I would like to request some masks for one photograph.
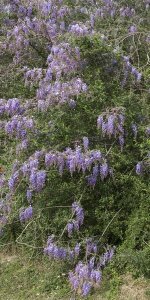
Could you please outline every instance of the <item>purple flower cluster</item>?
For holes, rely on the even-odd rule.
[[[27,135],[27,132],[33,132],[34,128],[34,122],[32,118],[30,118],[23,116],[19,115],[15,115],[7,122],[6,122],[5,126],[5,130],[6,134],[7,134],[11,136],[15,136],[20,139],[25,139]]]
[[[10,99],[7,101],[4,99],[0,99],[0,115],[7,114],[8,116],[12,116],[17,114],[18,115],[22,114],[24,111],[24,109],[22,105],[21,107],[20,100],[16,98],[12,98],[14,99]]]
[[[7,218],[4,216],[0,216],[0,225],[4,225],[7,224]]]
[[[33,214],[33,209],[31,205],[25,209],[21,209],[21,210],[19,214],[19,218],[21,222],[25,222],[32,218]]]
[[[94,243],[92,238],[87,238],[86,241],[86,257],[92,254],[96,254],[98,250],[97,248],[97,244],[95,242]]]
[[[100,269],[94,268],[94,266],[93,265],[91,269],[91,265],[90,262],[86,264],[79,262],[76,266],[74,272],[69,272],[69,281],[71,285],[72,289],[83,296],[87,296],[90,292],[92,287],[95,287],[95,285],[99,285],[101,282],[102,278],[102,274]]]
[[[58,260],[63,259],[63,260],[66,259],[67,255],[67,253],[66,249],[62,247],[58,247],[54,241],[54,236],[52,235],[53,236],[49,236],[47,243],[47,245],[44,249],[44,254],[48,255],[50,258]]]
[[[43,70],[42,68],[38,68],[30,69],[27,67],[25,67],[23,68],[24,72],[25,85],[28,86],[28,85],[32,86],[34,84],[40,83],[38,82],[42,79],[43,75]]]
[[[116,16],[117,11],[117,7],[116,2],[115,2],[111,0],[105,0],[101,1],[103,2],[100,7],[95,10],[95,20],[100,18],[102,19],[108,17],[114,18],[115,14]],[[92,26],[93,24],[93,19],[92,21]]]
[[[137,137],[138,129],[136,124],[134,123],[132,123],[131,128],[134,138],[135,140]]]
[[[75,258],[79,256],[80,250],[80,244],[77,243],[74,248],[73,250],[67,249],[63,247],[59,247],[55,241],[54,240],[54,235],[52,235],[48,237],[47,244],[45,248],[44,249],[44,254],[48,255],[49,257],[50,258],[56,260],[67,260],[71,261],[75,259]]]
[[[108,248],[105,253],[101,256],[99,261],[99,265],[101,268],[105,267],[106,264],[111,261],[113,256],[114,256],[115,248],[116,247],[111,247],[113,248]]]
[[[135,25],[131,25],[129,28],[129,33],[133,33],[137,32],[137,27]]]
[[[135,169],[137,175],[142,175],[146,173],[150,173],[150,154],[149,152],[144,160],[137,163]]]
[[[9,190],[13,192],[14,191],[16,186],[20,179],[20,172],[19,171],[15,171],[11,176],[8,181],[8,184]]]
[[[91,238],[86,241],[86,263],[79,261],[75,267],[75,268],[74,272],[69,272],[69,281],[73,290],[79,294],[83,295],[81,296],[86,296],[90,293],[91,289],[95,287],[100,285],[102,278],[102,270],[106,265],[107,263],[111,261],[114,254],[114,252],[115,248],[108,248],[105,253],[98,258],[98,255],[96,255],[97,251],[97,245],[93,242]],[[90,255],[89,259],[88,255]]]
[[[29,178],[30,186],[33,191],[39,192],[44,188],[46,180],[46,174],[45,170],[43,170],[37,171],[36,169],[32,169],[31,174]]]
[[[70,27],[69,32],[74,34],[75,35],[80,36],[84,36],[89,34],[90,33],[89,29],[85,24],[81,23],[79,23],[81,24],[78,23],[70,25]]]
[[[125,74],[127,78],[127,75],[128,73],[134,76],[136,82],[140,82],[141,80],[142,74],[133,66],[132,65],[130,62],[130,58],[128,56],[124,56],[123,58],[125,70],[126,74]]]
[[[75,150],[70,149],[72,148],[68,148],[63,152],[50,152],[45,154],[45,164],[46,168],[52,167],[53,166],[57,167],[60,175],[62,175],[64,170],[66,169],[70,171],[71,176],[72,176],[74,172],[79,171],[78,172],[82,171],[84,173],[91,170],[92,168],[92,172],[93,173],[86,177],[89,185],[93,186],[95,185],[98,178],[98,175],[103,181],[108,175],[112,175],[112,171],[109,167],[106,159],[99,150],[87,150],[88,144],[88,140],[89,139],[85,138],[83,140],[85,152],[82,152],[81,146],[77,146]]]
[[[58,103],[60,104],[69,103],[70,105],[70,100],[73,96],[77,96],[81,93],[83,93],[87,91],[87,87],[85,83],[79,78],[75,78],[70,81],[67,82],[55,81],[54,84],[50,84],[46,83],[47,84],[42,84],[40,88],[37,91],[38,109],[41,111],[47,111],[48,107]]]
[[[123,17],[129,17],[130,18],[134,16],[135,14],[135,10],[134,9],[127,6],[128,7],[121,7],[120,10],[120,16]]]
[[[108,112],[103,113],[100,115],[99,116],[97,120],[97,128],[100,129],[101,129],[103,137],[107,136],[106,135],[110,138],[114,137],[117,138],[118,138],[121,149],[122,151],[124,144],[124,120],[125,118],[121,108],[115,108]],[[107,172],[107,168],[106,170],[106,174]],[[105,164],[105,169],[106,167],[106,165]]]
[[[74,219],[69,222],[68,221],[67,228],[68,235],[70,238],[73,233],[73,231],[79,230],[81,225],[83,224],[84,218],[84,211],[82,207],[76,202],[75,201],[72,205],[72,211],[75,216],[75,219]]]

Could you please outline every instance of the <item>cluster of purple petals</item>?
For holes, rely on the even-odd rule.
[[[111,17],[112,18],[116,15],[117,11],[117,7],[116,2],[115,2],[111,0],[103,0],[103,1],[100,7],[95,10],[94,17],[95,20],[100,18],[102,19],[107,17]],[[94,24],[93,25],[94,21],[92,16],[91,21],[91,26],[95,25]]]
[[[125,76],[126,78],[128,73],[134,76],[136,82],[140,82],[141,80],[142,74],[133,66],[132,65],[130,62],[130,58],[128,56],[124,56],[123,58],[125,69],[126,76]]]
[[[136,173],[137,175],[141,175],[143,172],[143,163],[142,162],[138,162],[136,165]]]
[[[72,97],[81,93],[87,91],[87,87],[85,83],[79,78],[74,78],[67,82],[62,81],[64,75],[69,74],[76,71],[79,65],[80,57],[79,47],[72,48],[68,43],[62,43],[58,44],[52,46],[50,54],[47,59],[48,68],[44,71],[45,73],[44,77],[39,82],[39,87],[37,93],[38,109],[42,111],[46,111],[49,106],[54,104],[67,102],[71,105],[73,103],[70,103]]]
[[[11,176],[8,181],[8,184],[9,190],[13,192],[14,191],[16,186],[18,183],[20,179],[20,173],[18,170],[14,172]]]
[[[9,199],[4,199],[6,200],[1,200],[0,203],[0,212],[5,215],[9,213],[11,210],[10,204],[8,200]]]
[[[33,191],[39,192],[44,188],[46,180],[46,174],[45,170],[41,170],[37,171],[36,169],[32,169],[31,174],[29,178],[30,186]]]
[[[8,220],[7,219],[4,215],[0,215],[0,227],[4,225],[6,225]]]
[[[124,144],[124,114],[118,110],[116,109],[115,109],[111,111],[113,112],[108,113],[104,113],[98,116],[97,123],[97,128],[101,130],[103,137],[107,136],[110,138],[114,137],[119,139],[118,140],[122,151]],[[106,165],[105,166],[106,168]]]
[[[81,225],[83,224],[84,218],[84,211],[82,207],[76,202],[75,201],[72,205],[72,211],[75,217],[74,219],[69,222],[68,221],[67,228],[68,236],[71,237],[74,231],[79,230]]]
[[[126,6],[128,7],[124,7],[120,8],[120,16],[123,17],[129,17],[129,18],[134,16],[135,14],[135,10],[133,8]]]
[[[16,98],[12,98],[14,99],[8,99],[7,101],[4,99],[0,99],[0,115],[7,114],[8,116],[12,116],[16,114],[19,115],[21,115],[24,111],[24,109],[22,105],[21,107],[20,100]]]
[[[56,22],[60,21],[62,19],[67,15],[69,14],[70,10],[68,6],[67,5],[63,5],[63,1],[59,0],[53,0],[51,1],[45,1],[42,3],[41,1],[40,7],[42,15],[47,18],[49,16],[51,16],[52,20]]]
[[[80,250],[80,244],[77,243],[74,248],[73,250],[69,249],[70,248],[66,249],[67,248],[57,246],[57,244],[54,240],[54,235],[52,235],[48,237],[47,244],[45,248],[44,249],[44,254],[48,255],[49,257],[50,258],[56,260],[67,260],[71,261],[75,259],[75,258],[79,256]]]
[[[41,85],[37,91],[38,109],[41,111],[45,111],[51,106],[55,104],[62,104],[66,103],[70,104],[70,101],[73,96],[76,96],[87,91],[87,87],[85,83],[79,78],[75,78],[70,81],[66,82],[56,81],[52,84],[45,83]]]
[[[25,209],[21,209],[20,214],[19,212],[19,216],[20,222],[25,222],[29,220],[33,217],[33,209],[31,205]]]
[[[9,121],[5,123],[5,133],[11,136],[15,136],[20,139],[22,139],[22,140],[26,138],[28,131],[29,131],[33,132],[34,128],[34,122],[32,118],[29,118],[24,116],[18,115],[14,115]]]
[[[109,263],[112,259],[113,255],[114,257],[115,247],[113,247],[108,249],[107,249],[105,253],[101,256],[98,264],[101,268],[105,267],[107,263]]]
[[[72,148],[68,148],[63,152],[55,152],[51,151],[51,152],[45,154],[45,164],[46,168],[52,167],[53,166],[57,167],[60,175],[62,175],[64,170],[66,169],[70,172],[71,176],[72,176],[74,172],[78,171],[78,172],[82,171],[84,173],[91,170],[92,168],[92,172],[88,177],[87,175],[87,180],[89,185],[94,186],[98,178],[102,180],[104,180],[108,175],[112,175],[112,170],[110,169],[106,159],[105,158],[99,150],[92,150],[87,151],[88,142],[89,141],[84,139],[84,146],[85,152],[82,152],[81,146],[77,146],[75,150],[70,149]]]
[[[7,46],[10,51],[15,54],[14,58],[14,62],[19,62],[20,58],[21,55],[23,51],[28,49],[30,44],[29,35],[29,29],[26,23],[20,20],[16,25],[17,26],[14,26],[12,30],[10,30],[7,34]]]
[[[12,169],[12,174],[8,181],[8,184],[9,190],[13,192],[14,191],[16,186],[22,177],[27,177],[29,181],[30,185],[30,189],[34,191],[39,192],[44,188],[46,179],[46,174],[45,170],[38,170],[39,165],[41,157],[44,158],[44,152],[42,151],[36,151],[33,156],[29,157],[29,159],[20,166],[19,167],[18,162],[15,163]],[[21,142],[24,143],[25,141]]]
[[[89,29],[85,24],[81,23],[79,23],[81,24],[78,23],[70,25],[69,32],[74,34],[75,35],[80,36],[84,36],[89,34],[90,33]]]
[[[98,250],[97,245],[95,242],[94,243],[92,238],[87,238],[86,241],[86,257],[92,254],[96,254]]]
[[[27,7],[23,6],[21,2],[22,1],[16,0],[11,0],[9,1],[10,3],[10,11],[14,13],[14,12],[18,14],[18,17],[22,18],[23,17],[27,17],[25,16],[31,17],[32,13],[32,7],[30,2],[30,5]]]
[[[106,265],[107,263],[111,261],[114,254],[115,249],[114,247],[110,248],[108,248],[104,254],[100,256],[99,260],[98,261],[96,256],[97,250],[97,245],[93,242],[91,238],[86,241],[87,244],[86,249],[86,263],[80,262],[79,261],[75,267],[75,268],[74,272],[69,272],[69,281],[71,285],[72,289],[83,296],[87,296],[90,292],[92,287],[96,287],[95,286],[100,284],[102,279],[102,270]],[[95,255],[88,258],[88,255],[92,254],[95,253]],[[95,249],[96,251],[93,250]]]
[[[69,43],[67,43],[63,42],[65,43],[55,44],[53,45],[51,49],[51,52],[47,59],[48,67],[47,75],[47,79],[51,78],[50,76],[51,74],[55,74],[56,78],[56,80],[60,79],[60,78],[63,74],[67,74],[71,72],[73,72],[78,69],[80,58],[80,52],[78,47],[72,48]]]
[[[137,28],[136,25],[132,25],[130,26],[128,31],[130,32],[128,33],[133,33],[137,32]]]
[[[43,76],[43,72],[42,68],[38,68],[30,69],[26,67],[24,67],[23,70],[24,70],[24,74],[25,84],[26,86],[29,85],[31,86],[36,83],[36,84],[41,80]]]
[[[39,35],[44,37],[50,41],[56,41],[57,37],[63,32],[67,30],[65,22],[64,17],[70,13],[70,9],[66,5],[62,5],[61,1],[55,1],[48,2],[34,3],[38,17],[38,18],[34,16],[33,12],[33,8],[31,5],[30,1],[26,3],[26,6],[21,5],[19,1],[17,4],[11,1],[11,9],[16,15],[18,19],[16,22],[16,26],[11,30],[9,31],[8,35],[7,46],[14,54],[14,62],[18,63],[21,56],[24,50],[25,49],[29,49],[29,47],[32,47],[31,38],[32,36]]]
[[[102,181],[106,178],[106,177],[110,175],[111,176],[113,175],[113,171],[112,170],[109,166],[106,160],[104,160],[104,162],[102,164],[98,165],[96,165],[93,167],[92,174],[91,174],[88,176],[87,177],[88,184],[93,187],[95,187],[95,185],[99,176]]]
[[[137,137],[138,129],[136,124],[134,123],[132,123],[131,128],[134,138],[135,140]]]
[[[90,292],[92,287],[95,287],[95,285],[99,285],[101,282],[102,278],[102,274],[100,269],[98,269],[94,266],[94,262],[93,257],[90,261],[85,264],[81,262],[77,262],[79,263],[75,266],[75,271],[73,272],[69,272],[69,281],[73,290],[77,292],[83,296],[87,296]]]
[[[29,142],[27,138],[23,139],[25,140],[21,140],[23,141],[17,145],[16,148],[16,154],[18,155],[23,151],[27,150],[28,148]]]
[[[150,154],[149,152],[145,160],[141,161],[136,164],[135,170],[137,175],[142,175],[146,173],[149,173],[150,171]]]

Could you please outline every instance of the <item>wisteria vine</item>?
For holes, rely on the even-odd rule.
[[[97,116],[97,135],[101,137],[102,143],[102,149],[91,147],[91,138],[86,133],[74,148],[68,145],[59,151],[52,148],[41,147],[28,154],[28,150],[33,140],[38,138],[37,114],[44,116],[54,107],[61,107],[66,106],[75,112],[81,97],[87,97],[87,102],[91,97],[90,91],[83,74],[88,60],[83,58],[82,49],[73,43],[76,39],[80,40],[95,37],[109,47],[113,47],[113,67],[109,65],[110,69],[120,66],[120,88],[127,89],[130,84],[139,87],[144,79],[143,69],[137,61],[133,59],[132,49],[126,54],[124,48],[120,46],[120,42],[117,38],[117,31],[113,35],[114,44],[110,41],[111,29],[106,30],[107,20],[114,23],[121,19],[127,35],[123,39],[133,38],[135,44],[134,36],[139,34],[141,18],[136,18],[136,7],[131,7],[127,5],[121,5],[116,1],[111,0],[95,1],[75,1],[74,5],[67,5],[64,0],[38,1],[30,1],[12,0],[2,6],[3,12],[6,16],[2,30],[5,37],[5,41],[0,46],[3,53],[9,53],[13,58],[13,66],[22,77],[25,87],[35,90],[34,97],[28,100],[19,98],[0,99],[0,130],[8,139],[15,144],[14,151],[16,157],[8,176],[0,172],[0,187],[2,191],[2,199],[0,203],[0,236],[9,221],[10,216],[13,210],[13,198],[17,193],[17,189],[21,181],[25,181],[26,206],[19,208],[18,217],[22,226],[34,217],[34,207],[33,196],[42,192],[46,186],[49,174],[55,169],[62,178],[67,173],[72,179],[75,174],[84,176],[87,186],[94,189],[98,182],[104,183],[109,178],[113,180],[115,172],[109,154],[114,144],[123,152],[126,147],[128,136],[132,135],[133,142],[137,143],[139,128],[137,120],[131,120],[128,134],[126,127],[126,112],[125,107],[114,107],[114,105],[100,112]],[[115,247],[107,247],[103,255],[97,242],[90,237],[76,243],[74,248],[66,247],[52,234],[48,238],[44,252],[50,259],[70,261],[74,266],[74,270],[69,272],[69,281],[72,291],[79,295],[86,296],[90,293],[91,289],[100,285],[102,278],[103,269],[114,255]],[[75,201],[72,205],[72,217],[68,222],[65,228],[66,239],[70,240],[74,234],[78,234],[84,223],[84,209],[79,202]],[[148,175],[150,171],[150,152],[145,156],[138,159],[133,167],[135,174],[141,176]],[[150,124],[144,124],[144,138],[150,140]],[[142,2],[141,8],[148,12],[150,4],[148,0]],[[146,44],[149,45],[149,34],[141,33]],[[99,32],[99,22],[105,22],[101,32]],[[107,150],[105,140],[110,140],[110,146]],[[35,57],[38,57],[37,64]]]

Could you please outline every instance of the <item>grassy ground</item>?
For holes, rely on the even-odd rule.
[[[51,263],[45,258],[39,258],[28,257],[21,255],[16,254],[12,255],[5,254],[0,254],[0,299],[11,300],[24,300],[28,299],[39,300],[56,300],[60,299],[67,300],[71,299],[69,287],[66,283],[66,279],[67,275],[63,272],[62,274],[63,266],[58,266]],[[100,289],[97,290],[93,295],[88,298],[90,300],[107,300],[111,299],[116,300],[146,300],[150,299],[150,288],[149,281],[141,278],[139,279],[133,279],[129,273],[121,278],[117,278],[114,274],[114,279],[109,282],[104,280],[104,282]]]

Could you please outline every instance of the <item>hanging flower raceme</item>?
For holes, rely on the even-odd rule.
[[[107,112],[107,111],[103,113],[98,117],[97,122],[97,128],[100,129],[101,129],[102,135],[103,137],[108,136],[109,138],[113,138],[112,137],[119,139],[118,140],[122,151],[124,144],[124,121],[125,117],[124,116],[124,112],[123,108],[114,108]],[[107,168],[105,163],[103,166],[106,171],[105,171],[107,174]],[[102,166],[101,169],[102,171]]]
[[[150,174],[150,151],[147,156],[146,156],[144,160],[137,163],[135,169],[137,175],[139,175]]]
[[[130,75],[134,76],[136,82],[140,82],[142,77],[142,74],[138,71],[136,67],[132,66],[131,61],[130,63],[130,58],[128,56],[124,56],[123,58],[125,71],[124,79],[122,83],[123,85],[127,82],[126,81],[128,74],[132,74]]]
[[[20,222],[25,222],[31,219],[33,215],[33,209],[31,205],[25,209],[21,209],[20,214],[19,212],[19,216]]]
[[[114,252],[115,248],[108,248],[106,252],[102,255],[99,256],[99,259],[97,259],[97,255],[95,256],[91,256],[88,258],[87,253],[92,254],[92,250],[93,250],[95,246],[92,242],[92,238],[87,240],[88,253],[86,247],[86,264],[81,261],[79,261],[75,267],[74,272],[69,272],[69,281],[72,288],[76,293],[81,295],[82,296],[86,296],[90,293],[91,289],[96,287],[100,285],[102,280],[102,270],[106,265],[107,263],[111,261],[114,254]],[[96,254],[97,252],[97,246],[96,248]]]
[[[72,212],[74,216],[74,218],[70,221],[68,222],[67,227],[68,236],[71,237],[74,231],[79,231],[80,227],[83,223],[84,219],[84,211],[82,207],[76,202],[75,201],[72,205]]]

